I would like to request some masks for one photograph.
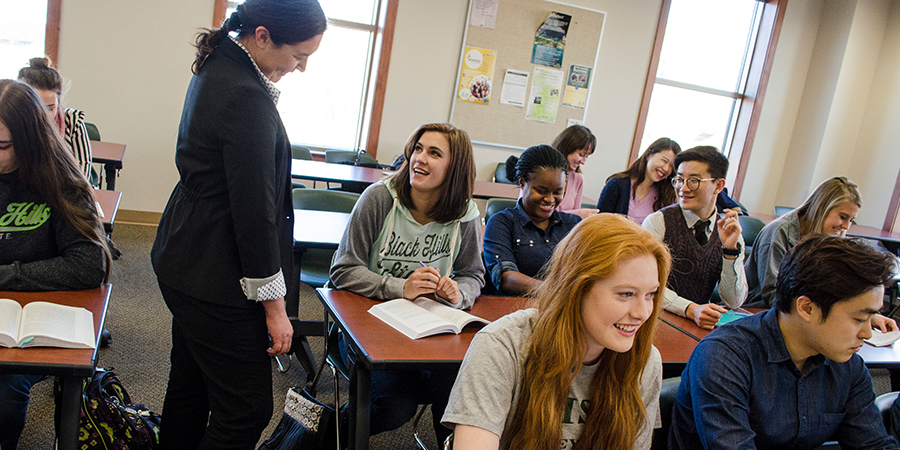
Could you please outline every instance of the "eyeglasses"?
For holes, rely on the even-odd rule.
[[[694,191],[698,190],[700,186],[700,182],[705,181],[714,181],[718,178],[710,178],[702,179],[695,177],[690,177],[686,179],[680,176],[676,176],[671,179],[671,183],[676,190],[680,190],[685,183],[690,191]]]

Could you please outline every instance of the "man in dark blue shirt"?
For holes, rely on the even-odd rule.
[[[668,448],[689,449],[815,448],[828,440],[837,440],[843,449],[900,449],[897,441],[886,433],[880,414],[873,403],[875,397],[869,373],[857,352],[872,332],[871,317],[882,307],[884,284],[893,277],[895,257],[875,251],[860,241],[816,234],[798,243],[782,262],[776,283],[776,295],[773,309],[719,328],[697,345],[684,372],[674,408]]]

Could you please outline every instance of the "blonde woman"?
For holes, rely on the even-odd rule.
[[[539,308],[519,311],[494,322],[476,335],[465,357],[442,422],[455,428],[454,448],[515,449],[582,448],[628,449],[650,447],[653,428],[659,426],[658,398],[661,382],[661,357],[651,343],[653,331],[670,265],[670,253],[656,238],[622,215],[600,214],[582,221],[555,249],[544,280],[535,297]]]

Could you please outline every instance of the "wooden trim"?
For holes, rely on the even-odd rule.
[[[214,10],[212,28],[220,28],[225,19],[225,15],[227,8],[227,0],[214,0]]]
[[[383,113],[384,102],[391,56],[393,37],[399,3],[399,0],[386,0],[384,19],[380,40],[380,53],[373,97],[371,104],[371,112],[366,147],[366,151],[373,156],[377,156],[377,150]]]
[[[45,29],[45,55],[49,57],[55,67],[59,67],[58,55],[61,17],[61,4],[62,0],[48,0],[47,15]]]
[[[157,226],[161,220],[162,213],[145,211],[121,209],[117,211],[116,218],[116,223],[120,224],[124,223],[142,225],[148,225]]]
[[[747,170],[763,104],[764,97],[775,56],[776,49],[787,6],[788,0],[772,0],[763,6],[763,17],[757,43],[750,65],[750,74],[745,91],[747,98],[743,101],[735,129],[735,136],[733,140],[729,159],[733,161],[737,160],[739,164],[732,164],[729,172],[729,178],[735,180],[730,193],[732,198],[739,200]],[[760,42],[759,36],[763,36],[764,41]],[[768,33],[768,39],[764,38]]]
[[[641,105],[630,154],[626,163],[626,167],[640,156],[641,149],[640,146],[644,130],[649,108],[651,96],[656,79],[662,45],[664,40],[669,11],[671,4],[671,0],[663,0],[660,11],[659,19],[655,39],[641,103]]]
[[[887,212],[884,224],[882,228],[882,231],[893,232],[893,227],[896,221],[897,215],[900,208],[900,172],[898,175],[890,202],[888,206]]]

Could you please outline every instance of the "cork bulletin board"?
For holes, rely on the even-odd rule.
[[[475,144],[511,148],[524,148],[539,144],[549,144],[567,125],[569,119],[583,120],[586,109],[571,108],[562,106],[563,92],[559,97],[559,105],[555,122],[547,123],[526,119],[527,107],[499,104],[504,76],[508,69],[530,73],[526,89],[526,104],[534,77],[535,67],[552,68],[531,63],[536,31],[552,12],[570,15],[571,19],[566,36],[562,65],[558,70],[568,73],[570,65],[575,64],[596,69],[598,62],[597,58],[606,16],[603,12],[549,0],[499,0],[494,29],[471,26],[469,22],[474,0],[470,1],[450,115],[450,122],[466,131]],[[488,105],[460,100],[456,92],[467,46],[496,51],[491,99]],[[591,79],[587,98],[595,80]],[[567,87],[564,75],[562,91]]]

